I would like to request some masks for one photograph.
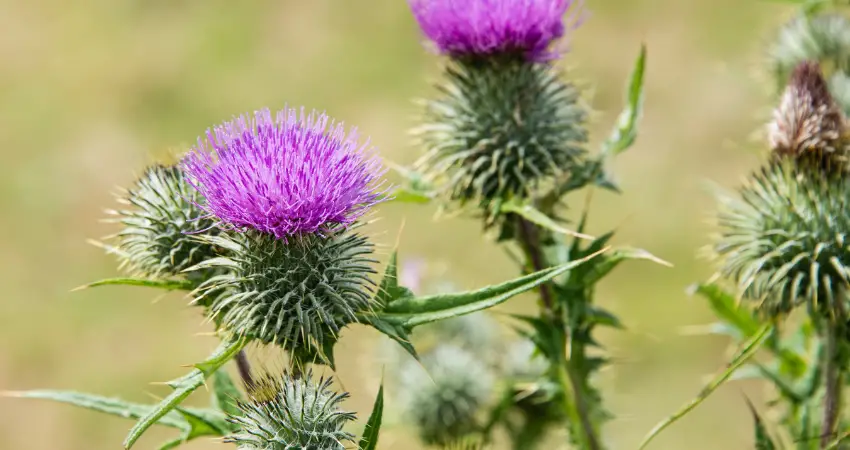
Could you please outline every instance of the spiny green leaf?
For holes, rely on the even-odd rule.
[[[367,422],[363,432],[363,435],[358,446],[360,450],[376,450],[380,431],[384,403],[383,392],[383,381],[381,384],[373,406],[371,414]]]
[[[409,334],[410,328],[398,323],[390,322],[375,314],[371,314],[360,317],[360,320],[364,323],[370,325],[380,332],[394,340],[406,351],[417,360],[419,359],[418,355],[411,341]]]
[[[592,266],[591,271],[581,280],[584,285],[591,286],[606,276],[621,263],[628,260],[647,260],[669,267],[673,267],[670,263],[663,260],[642,249],[632,248],[618,248],[596,261]]]
[[[45,399],[70,404],[88,409],[126,418],[138,419],[147,415],[154,409],[154,405],[147,405],[128,402],[120,399],[103,397],[91,394],[68,391],[44,390],[34,390],[30,391],[8,392],[3,395],[22,398]],[[190,428],[189,423],[176,412],[170,412],[161,416],[155,423],[165,426],[186,430]]]
[[[249,342],[247,338],[237,338],[236,339],[224,340],[211,356],[207,360],[195,365],[195,370],[184,376],[168,383],[174,390],[148,413],[144,415],[130,431],[123,444],[128,450],[148,428],[174,409],[197,388],[204,384],[205,380],[229,360]]]
[[[690,292],[699,294],[709,301],[709,305],[716,316],[738,329],[744,337],[750,337],[758,330],[761,324],[750,311],[744,308],[740,307],[734,296],[730,294],[716,284],[708,283],[692,285],[689,289]]]
[[[548,216],[531,205],[523,203],[515,198],[500,205],[500,212],[506,214],[511,213],[516,214],[533,223],[554,232],[584,239],[595,239],[588,235],[571,230],[564,227]]]
[[[191,427],[189,432],[185,437],[187,441],[202,436],[224,436],[231,432],[231,427],[224,414],[216,410],[210,409],[184,409],[176,406],[175,410],[179,412],[187,421]]]
[[[111,278],[97,281],[72,289],[75,291],[94,287],[110,285],[123,285],[149,287],[167,290],[181,290],[190,291],[196,287],[192,282],[184,280],[159,280],[135,278]]]
[[[532,289],[604,253],[608,249],[603,249],[584,258],[565,264],[549,268],[496,285],[489,286],[478,290],[459,293],[441,294],[419,297],[403,298],[395,301],[387,307],[385,311],[373,313],[385,321],[409,328],[427,323],[459,316],[489,308],[497,305],[515,296]],[[365,316],[363,321],[368,321]]]
[[[426,192],[418,191],[411,188],[395,188],[390,195],[389,201],[399,202],[403,203],[424,204],[431,202],[433,198],[433,194]]]
[[[397,251],[393,251],[375,297],[377,303],[385,306],[398,299],[408,297],[413,297],[413,293],[405,287],[399,285],[397,272],[398,268],[397,263]]]
[[[236,402],[242,399],[242,395],[229,375],[223,368],[217,371],[213,377],[211,403],[212,407],[217,409],[228,415],[235,416],[241,414],[241,410],[236,406]]]
[[[159,447],[159,450],[171,450],[178,447],[183,444],[187,442],[188,439],[186,435],[174,439],[166,442]]]
[[[639,56],[636,61],[630,77],[626,99],[626,105],[619,117],[616,125],[611,134],[603,144],[603,155],[610,156],[616,156],[630,147],[634,142],[637,136],[637,124],[641,114],[643,99],[643,86],[647,52],[645,44],[642,44]]]
[[[760,416],[754,406],[748,398],[746,400],[754,420],[755,430],[755,446],[756,450],[776,450],[777,448],[767,431],[765,426]]]
[[[683,417],[701,403],[728,379],[736,370],[747,362],[757,351],[769,336],[773,329],[772,324],[765,324],[751,337],[741,345],[740,349],[734,356],[725,369],[714,377],[702,390],[695,399],[690,402],[678,411],[665,419],[654,427],[644,439],[639,448],[639,450],[644,448],[663,430]]]

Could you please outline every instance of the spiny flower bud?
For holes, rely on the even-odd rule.
[[[368,257],[373,251],[373,245],[364,237],[341,226],[324,231],[324,235],[304,234],[291,237],[286,241],[275,239],[272,235],[256,232],[226,233],[212,240],[218,245],[229,250],[230,255],[209,262],[209,266],[230,269],[228,273],[210,279],[199,288],[198,301],[211,301],[210,312],[228,332],[257,339],[265,343],[279,345],[288,350],[303,352],[305,357],[319,356],[324,344],[335,341],[343,327],[357,320],[356,314],[368,310],[372,304],[374,286],[370,276],[375,273],[376,260]]]
[[[116,253],[121,261],[121,266],[135,275],[150,278],[159,278],[180,275],[182,271],[216,255],[214,246],[197,238],[198,232],[217,233],[213,222],[197,205],[203,200],[186,181],[180,168],[157,164],[147,168],[131,189],[126,190],[118,200],[129,208],[109,211],[116,221],[125,227],[112,237],[116,242]]]
[[[345,442],[353,442],[354,435],[342,430],[346,424],[355,420],[355,413],[341,410],[339,404],[348,398],[348,393],[336,393],[331,389],[332,379],[321,378],[315,384],[309,371],[305,376],[294,377],[286,374],[281,378],[265,374],[249,385],[248,400],[236,403],[243,414],[229,417],[229,421],[238,426],[240,430],[226,437],[225,442],[237,444],[240,450],[345,450]]]
[[[721,275],[733,282],[743,298],[759,302],[760,309],[770,315],[783,314],[802,304],[808,303],[812,311],[829,313],[841,302],[846,301],[845,290],[850,277],[850,217],[847,213],[850,207],[850,181],[842,177],[813,177],[786,161],[770,165],[753,174],[740,189],[740,198],[733,196],[722,197],[718,219],[720,231],[713,246]]]
[[[550,67],[505,57],[479,60],[460,60],[452,62],[447,69],[445,82],[439,86],[440,97],[425,102],[424,124],[412,131],[426,152],[417,164],[435,186],[462,204],[472,201],[484,207],[505,199],[530,196],[541,183],[580,167],[584,152],[582,145],[588,140],[585,125],[587,114],[580,102],[579,92],[574,86],[561,80],[557,71]]]
[[[545,374],[549,367],[547,360],[541,355],[536,353],[536,346],[531,340],[523,339],[514,342],[510,345],[506,353],[502,362],[502,369],[507,376],[523,380],[535,380],[541,377]]]
[[[450,443],[477,430],[477,415],[491,397],[493,385],[492,375],[485,366],[471,354],[457,347],[449,345],[441,345],[422,358],[422,365],[413,360],[401,368],[400,378],[405,412],[416,425],[421,438],[425,443],[442,445]]]
[[[774,120],[768,125],[768,137],[774,155],[779,158],[793,158],[798,164],[811,165],[831,171],[843,171],[847,161],[847,125],[843,113],[832,97],[817,62],[802,62],[795,68],[778,108],[774,111]]]
[[[566,32],[562,17],[573,4],[573,0],[408,0],[413,13],[423,32],[438,48],[441,52],[456,57],[496,55],[507,53],[518,53],[530,60],[542,61],[558,57],[558,52],[550,49],[552,43],[563,37]]]
[[[353,133],[346,137],[342,125],[334,125],[327,116],[284,109],[273,120],[269,110],[258,111],[252,120],[244,116],[218,127],[187,156],[183,163],[191,183],[207,200],[202,206],[219,220],[227,232],[212,241],[228,250],[228,256],[207,262],[207,266],[228,269],[228,273],[210,279],[199,288],[199,300],[212,303],[211,314],[227,331],[283,346],[300,357],[320,357],[325,363],[331,360],[322,351],[323,346],[334,341],[342,327],[356,320],[356,314],[370,308],[373,288],[370,277],[377,262],[369,257],[374,248],[367,239],[353,231],[355,221],[380,199],[378,178],[383,174],[376,157],[357,142]]]

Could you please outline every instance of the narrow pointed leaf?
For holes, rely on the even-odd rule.
[[[379,286],[375,299],[378,304],[385,306],[398,299],[406,297],[413,297],[413,293],[408,289],[398,284],[398,278],[397,251],[393,251],[385,271],[384,276]]]
[[[630,76],[626,98],[626,105],[610,135],[603,144],[602,155],[611,156],[616,156],[630,147],[637,138],[637,125],[641,115],[643,100],[643,86],[647,52],[645,44],[642,44],[640,52]]]
[[[136,278],[111,278],[97,281],[75,288],[74,291],[101,286],[114,285],[138,286],[169,290],[181,290],[190,291],[196,287],[192,282],[183,280],[156,280]]]
[[[228,361],[247,344],[248,340],[244,338],[225,340],[207,360],[195,365],[195,370],[184,376],[168,383],[174,390],[147,414],[141,418],[128,434],[123,444],[125,448],[129,449],[147,429],[161,418],[173,410],[195,390],[204,384],[205,380]]]
[[[187,421],[191,427],[189,432],[186,436],[186,440],[190,440],[198,437],[207,436],[224,436],[231,432],[231,427],[223,413],[212,409],[185,409],[177,407],[175,408]]]
[[[229,374],[222,368],[217,371],[213,377],[211,404],[213,408],[217,409],[223,413],[229,415],[237,415],[242,411],[236,406],[236,402],[242,399],[241,393],[236,386]]]
[[[381,426],[384,403],[384,398],[383,383],[382,381],[369,418],[364,429],[362,437],[358,446],[360,450],[376,450]]]
[[[594,239],[592,236],[574,231],[564,227],[548,216],[531,205],[522,203],[516,200],[511,200],[502,204],[499,209],[499,211],[506,214],[511,213],[516,214],[537,225],[557,233],[584,239]]]
[[[168,441],[163,444],[159,447],[159,450],[171,450],[178,447],[183,444],[187,442],[188,440],[187,436],[181,436],[181,437]]]
[[[670,263],[657,257],[646,250],[626,247],[627,248],[619,248],[615,249],[594,264],[593,268],[588,275],[581,280],[583,284],[589,286],[594,284],[606,276],[621,263],[628,260],[648,260],[667,267],[673,267]]]
[[[777,450],[777,446],[776,446],[768,433],[763,421],[752,403],[747,398],[747,403],[754,420],[755,432],[755,450]]]
[[[653,428],[640,445],[639,450],[644,448],[662,431],[683,417],[700,404],[727,380],[737,369],[745,364],[757,351],[764,343],[769,336],[773,327],[769,324],[765,324],[750,338],[742,344],[739,350],[734,356],[725,369],[714,377],[702,390],[695,399],[690,402],[678,411],[665,419]]]
[[[603,253],[607,248],[579,260],[546,269],[496,285],[490,286],[477,290],[458,293],[443,294],[399,299],[392,303],[382,312],[373,313],[385,321],[409,328],[424,324],[467,314],[486,309],[498,305],[515,296],[535,288],[543,284],[565,272],[585,263]]]
[[[432,201],[433,197],[433,194],[426,192],[420,191],[410,188],[397,188],[389,195],[387,200],[390,201],[403,203],[422,204],[426,204]]]
[[[409,328],[397,323],[392,323],[377,315],[369,314],[359,319],[364,323],[370,325],[380,332],[391,338],[413,357],[418,360],[419,358],[409,336],[410,330]]]
[[[23,398],[42,399],[65,403],[95,411],[131,419],[139,419],[147,415],[154,409],[153,405],[138,404],[114,398],[109,398],[91,394],[69,391],[43,390],[32,390],[34,391],[11,392],[5,393],[6,396]],[[190,428],[189,424],[179,413],[171,412],[161,416],[155,424],[186,430]]]

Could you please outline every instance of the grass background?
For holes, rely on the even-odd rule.
[[[0,389],[58,388],[75,389],[143,401],[166,392],[148,382],[176,378],[215,346],[198,313],[176,294],[160,300],[149,290],[113,287],[70,293],[71,287],[116,274],[113,260],[84,241],[110,233],[110,226],[98,222],[104,208],[112,206],[114,186],[128,185],[147,164],[189,144],[208,127],[245,111],[288,104],[317,108],[360,128],[389,160],[406,164],[417,157],[405,134],[417,111],[410,99],[429,94],[429,80],[438,75],[438,58],[422,50],[418,32],[404,0],[255,0],[250,2],[169,0],[0,1],[0,153],[0,279],[4,292],[0,305]],[[612,448],[632,449],[653,424],[695,395],[706,376],[724,364],[727,343],[719,338],[683,336],[679,328],[711,320],[705,304],[684,294],[689,283],[707,278],[711,270],[695,254],[707,241],[712,200],[703,185],[708,179],[730,187],[757,162],[757,147],[748,140],[770,100],[756,75],[772,30],[790,11],[787,7],[755,0],[585,0],[591,16],[571,38],[572,51],[564,58],[573,78],[582,81],[597,112],[592,127],[595,147],[618,115],[625,81],[642,40],[648,44],[646,108],[637,144],[614,165],[624,194],[595,194],[592,232],[618,228],[617,243],[643,247],[675,264],[673,270],[643,262],[623,265],[599,292],[602,303],[619,313],[630,329],[602,336],[616,363],[600,377],[610,407],[618,417],[606,429]],[[477,223],[461,219],[432,220],[434,210],[407,205],[382,206],[380,242],[391,247],[400,231],[401,254],[442,264],[459,286],[472,288],[512,276],[515,270],[503,253],[480,235]],[[0,398],[0,449],[116,449],[132,423],[58,404]],[[751,426],[742,391],[759,399],[760,385],[737,382],[726,387],[656,441],[653,449],[751,449]],[[339,352],[341,381],[354,395],[349,404],[365,419],[378,385],[377,369],[370,365],[377,333],[355,326],[344,335]],[[394,426],[383,434],[381,448],[417,448],[404,426]],[[153,448],[171,432],[157,430],[139,441],[138,448]],[[221,448],[217,441],[197,440],[187,448]],[[526,298],[510,304],[513,310],[534,308]]]

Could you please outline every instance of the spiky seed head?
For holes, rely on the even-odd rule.
[[[254,230],[274,235],[280,240],[301,233],[319,233],[329,226],[352,224],[382,198],[380,178],[384,171],[372,148],[358,142],[356,129],[346,135],[343,125],[316,111],[308,113],[302,108],[300,115],[294,108],[285,108],[274,116],[266,109],[256,112],[252,117],[242,116],[208,131],[205,139],[199,139],[196,148],[184,158],[183,164],[189,181],[207,199],[201,206],[225,224],[240,230]]]
[[[126,208],[109,211],[113,221],[121,224],[123,228],[111,238],[116,244],[116,253],[120,259],[122,267],[134,275],[149,278],[160,278],[181,275],[181,271],[217,255],[214,245],[197,238],[196,234],[200,232],[213,235],[217,233],[212,220],[197,205],[203,200],[187,182],[180,167],[156,164],[147,168],[133,186],[121,194],[119,200]]]
[[[408,0],[415,17],[426,37],[433,42],[440,52],[455,57],[484,57],[509,53],[518,54],[531,61],[544,61],[557,58],[563,49],[552,49],[552,44],[562,38],[567,30],[563,21],[565,13],[575,2],[571,0]]]
[[[587,114],[580,102],[579,91],[572,85],[561,80],[556,69],[544,65],[528,63],[511,58],[484,60],[461,60],[450,63],[446,72],[446,79],[439,87],[440,97],[425,102],[423,125],[412,131],[425,152],[417,164],[420,170],[427,174],[428,179],[452,200],[487,207],[500,200],[531,195],[539,185],[561,174],[570,173],[578,167],[584,153],[582,146],[587,140],[585,125]]]
[[[349,397],[347,393],[337,393],[331,389],[332,379],[322,377],[315,383],[312,373],[308,371],[306,375],[295,377],[290,375],[278,376],[263,374],[249,387],[248,400],[237,402],[241,415],[229,417],[229,421],[238,426],[238,431],[224,438],[225,442],[237,444],[240,450],[344,450],[347,442],[354,442],[354,435],[343,430],[344,426],[356,418],[354,413],[341,410],[340,403]]]
[[[334,342],[343,327],[357,320],[357,314],[369,310],[372,305],[374,286],[372,279],[377,261],[371,258],[374,248],[367,238],[355,231],[357,227],[345,227],[340,225],[326,231],[323,236],[307,233],[280,240],[270,234],[257,232],[226,232],[214,239],[214,243],[229,250],[229,255],[209,262],[210,267],[226,268],[229,272],[211,278],[198,288],[198,301],[208,301],[211,305],[209,312],[224,330],[240,336],[247,336],[268,344],[274,344],[307,357],[321,357],[323,345]]]
[[[817,61],[828,71],[845,72],[850,69],[850,19],[841,14],[820,14],[812,17],[801,16],[793,19],[781,27],[775,40],[769,51],[769,56],[777,81],[779,90],[786,84],[789,74],[803,61]]]
[[[774,112],[774,119],[768,126],[768,137],[774,156],[780,158],[791,158],[799,164],[809,165],[829,171],[844,171],[847,164],[847,126],[844,114],[831,95],[817,63],[813,62],[802,62],[795,69],[778,107]]]
[[[477,415],[488,402],[492,394],[493,378],[487,367],[470,353],[458,347],[446,344],[438,347],[422,358],[422,362],[410,361],[400,369],[400,383],[404,412],[417,427],[421,438],[425,443],[444,445],[477,430]]]
[[[787,160],[772,164],[752,174],[740,189],[738,195],[721,196],[718,218],[719,232],[713,245],[714,254],[719,266],[719,274],[734,283],[743,298],[757,301],[762,311],[773,316],[786,313],[803,304],[808,304],[813,312],[829,313],[841,302],[846,301],[845,293],[850,277],[850,218],[847,213],[850,203],[850,181],[842,177],[814,177]]]

